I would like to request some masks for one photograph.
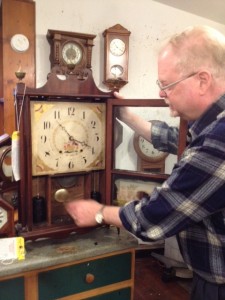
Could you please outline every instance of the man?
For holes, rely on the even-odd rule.
[[[150,198],[139,201],[132,201],[123,208],[104,206],[92,200],[78,200],[68,203],[66,207],[78,226],[96,226],[95,216],[98,211],[103,209],[104,221],[109,224],[125,228],[141,239],[154,241],[177,235],[181,252],[186,263],[194,272],[191,300],[208,300],[225,299],[225,37],[214,29],[204,26],[190,27],[180,34],[173,36],[161,50],[158,59],[158,79],[157,83],[160,89],[159,95],[168,103],[173,117],[179,116],[189,121],[191,125],[189,131],[189,143],[180,160],[175,166],[171,174],[161,187],[154,190]],[[121,119],[138,132],[153,143],[157,148],[161,144],[167,144],[174,134],[162,135],[160,130],[167,130],[171,133],[170,129],[152,124],[142,120],[128,111],[121,111]]]

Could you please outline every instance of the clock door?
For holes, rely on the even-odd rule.
[[[159,99],[133,100],[128,100],[122,101],[117,99],[113,99],[109,101],[108,115],[108,119],[113,125],[113,131],[112,138],[107,137],[107,147],[106,151],[111,153],[106,166],[106,187],[107,193],[106,198],[110,201],[117,205],[123,205],[127,202],[134,199],[140,199],[145,196],[151,194],[154,188],[161,185],[168,177],[174,165],[183,151],[186,145],[186,122],[170,117],[169,107],[165,104],[164,100]],[[179,138],[178,155],[173,155],[166,153],[159,152],[155,149],[149,146],[148,142],[138,135],[120,120],[120,126],[118,131],[118,121],[117,117],[118,109],[123,106],[127,106],[137,114],[147,121],[152,120],[160,120],[168,123],[169,125],[178,127],[180,130]],[[140,165],[140,158],[142,161],[142,165]]]

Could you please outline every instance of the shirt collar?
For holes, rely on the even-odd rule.
[[[225,94],[219,98],[219,100],[212,104],[204,114],[197,120],[192,123],[190,127],[189,132],[192,138],[192,142],[209,124],[210,124],[218,118],[220,113],[224,113],[225,109]]]

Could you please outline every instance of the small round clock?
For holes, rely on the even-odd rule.
[[[169,155],[167,154],[169,153],[160,151],[154,148],[154,146],[140,135],[135,133],[133,141],[134,148],[136,152],[140,158],[146,161],[153,162],[158,162],[164,160]]]
[[[12,36],[10,43],[13,50],[19,52],[24,52],[28,50],[29,48],[29,41],[27,37],[23,34],[16,34]]]
[[[67,65],[75,65],[80,62],[83,56],[83,52],[81,48],[77,43],[73,42],[67,42],[62,48],[62,57],[64,61]]]
[[[119,56],[123,55],[125,51],[126,47],[126,45],[124,41],[118,38],[113,39],[110,43],[110,51],[112,55]]]

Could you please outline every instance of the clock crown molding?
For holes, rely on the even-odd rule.
[[[108,33],[114,34],[112,33],[119,34],[117,33],[127,35],[129,36],[131,33],[131,32],[121,25],[119,24],[117,24],[115,25],[111,27],[110,27],[103,32],[103,36],[106,36],[107,32]]]

